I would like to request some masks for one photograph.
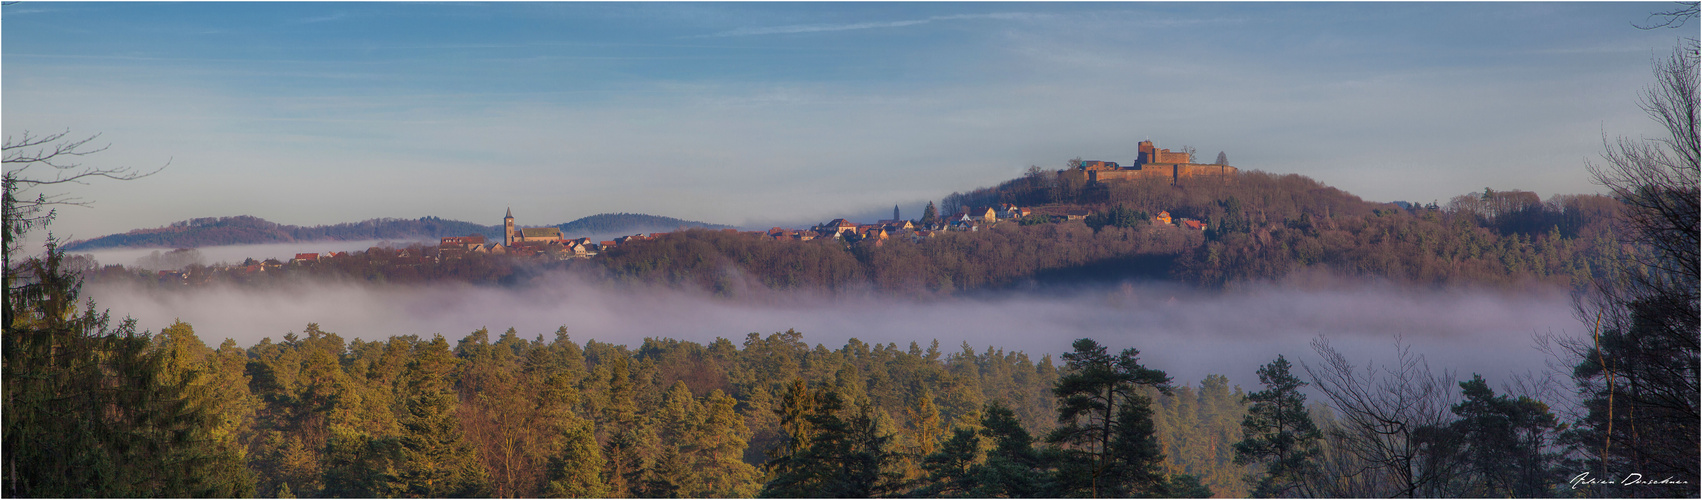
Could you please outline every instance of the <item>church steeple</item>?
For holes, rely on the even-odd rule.
[[[514,245],[515,237],[515,225],[511,207],[508,209],[503,222],[504,230],[504,247],[511,247]]]

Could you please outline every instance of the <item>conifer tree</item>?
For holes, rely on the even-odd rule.
[[[1114,357],[1095,341],[1083,338],[1073,342],[1074,351],[1064,355],[1070,372],[1059,378],[1053,391],[1059,400],[1058,426],[1048,437],[1049,442],[1063,446],[1066,459],[1058,466],[1058,482],[1065,495],[1122,496],[1137,494],[1163,494],[1166,482],[1159,467],[1163,458],[1155,439],[1149,400],[1135,391],[1139,385],[1170,392],[1170,379],[1163,371],[1147,368],[1138,362],[1138,350],[1131,348]]]
[[[473,449],[464,439],[458,422],[453,413],[456,400],[446,379],[457,363],[440,334],[431,343],[424,347],[410,368],[410,389],[414,392],[407,404],[408,416],[402,422],[403,432],[399,444],[401,461],[395,474],[389,478],[390,490],[402,496],[417,497],[466,497],[483,495],[487,492],[488,481]]]
[[[934,404],[932,391],[924,388],[920,394],[916,396],[916,403],[913,408],[907,409],[909,419],[915,429],[912,438],[915,448],[915,453],[919,456],[926,456],[932,454],[938,447],[941,434],[941,417],[938,407]]]
[[[689,481],[688,477],[694,473],[695,439],[699,424],[696,420],[702,416],[697,403],[683,381],[676,381],[665,396],[657,418],[657,432],[659,449],[648,473],[645,488],[647,496],[666,498],[680,496],[685,483]]]
[[[1459,383],[1465,399],[1450,408],[1461,419],[1450,424],[1449,430],[1464,446],[1459,461],[1467,465],[1469,484],[1466,489],[1467,495],[1529,498],[1553,496],[1552,478],[1562,473],[1558,468],[1559,457],[1550,450],[1558,424],[1556,417],[1542,402],[1526,397],[1513,398],[1505,395],[1496,395],[1481,376],[1474,374],[1473,379]]]
[[[840,414],[845,411],[842,397],[834,390],[825,388],[814,395],[814,411],[807,417],[813,429],[813,435],[809,443],[797,452],[776,458],[769,463],[772,478],[759,494],[765,497],[865,497],[892,496],[901,492],[902,475],[894,470],[899,455],[891,449],[892,434],[883,432],[877,416],[870,406],[861,406],[848,418]]]
[[[593,422],[579,416],[575,409],[583,399],[576,386],[584,376],[583,352],[568,337],[564,327],[557,331],[555,340],[547,346],[532,349],[527,352],[522,375],[534,398],[534,407],[529,425],[536,439],[527,452],[544,465],[536,491],[553,496],[606,496],[608,491],[601,478],[601,472],[605,462],[596,441]]]
[[[748,441],[749,430],[734,408],[738,402],[718,389],[711,392],[699,407],[702,416],[693,420],[699,425],[695,430],[695,454],[686,487],[680,492],[686,497],[751,497],[757,493],[759,473],[756,468],[742,460]]]
[[[210,491],[231,493],[236,496],[253,495],[255,478],[247,466],[244,451],[235,432],[253,412],[251,399],[241,365],[208,348],[195,334],[191,325],[177,321],[155,337],[156,356],[160,357],[159,375],[167,386],[180,387],[184,410],[205,415],[187,419],[187,442],[194,445],[176,450],[175,455],[164,458],[164,463],[183,462],[205,475],[206,488]],[[226,340],[226,346],[231,348],[232,341]]]
[[[975,467],[981,459],[981,438],[974,429],[959,427],[953,430],[952,437],[943,442],[937,451],[924,457],[921,466],[926,473],[921,486],[912,494],[922,497],[970,497],[976,490],[976,482]]]
[[[807,447],[814,434],[814,429],[808,417],[816,412],[815,396],[809,390],[806,383],[801,379],[795,379],[788,387],[779,407],[774,410],[780,416],[781,425],[787,436],[783,449],[777,450],[778,457],[795,454]]]
[[[649,416],[641,413],[635,397],[634,377],[630,369],[629,358],[623,354],[617,354],[609,362],[606,397],[602,406],[602,423],[607,439],[603,452],[608,464],[604,475],[612,496],[641,496],[650,485],[647,480],[651,472],[656,437]]]
[[[1291,364],[1280,354],[1278,359],[1260,368],[1257,373],[1266,390],[1251,393],[1246,397],[1252,404],[1242,423],[1245,438],[1234,445],[1237,464],[1264,463],[1264,473],[1257,478],[1254,495],[1260,497],[1311,497],[1317,494],[1310,481],[1317,472],[1316,460],[1320,454],[1321,433],[1307,412],[1304,395],[1298,390],[1308,384],[1291,373]]]
[[[977,466],[973,474],[975,487],[972,493],[975,497],[990,498],[1027,498],[1055,496],[1047,479],[1047,467],[1043,458],[1033,447],[1033,439],[1012,410],[1000,402],[991,402],[985,408],[980,435],[992,442],[992,449],[986,453],[985,463]]]
[[[605,464],[600,448],[597,444],[589,422],[582,421],[575,425],[571,426],[564,435],[564,445],[559,453],[551,459],[547,485],[544,490],[546,496],[562,498],[608,498],[611,492],[602,477]]]
[[[81,277],[63,267],[64,257],[50,236],[45,255],[14,263],[15,241],[33,228],[46,224],[53,215],[35,212],[50,201],[43,197],[21,207],[15,193],[21,183],[34,182],[17,177],[14,143],[8,139],[4,192],[5,288],[3,332],[4,409],[3,493],[10,496],[63,497],[232,496],[253,494],[252,483],[242,469],[241,456],[213,431],[220,417],[216,402],[204,391],[203,372],[164,349],[157,348],[148,334],[137,332],[133,321],[124,321],[114,329],[106,312],[97,313],[92,300],[79,307]]]

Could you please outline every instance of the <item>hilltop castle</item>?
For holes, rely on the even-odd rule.
[[[1115,162],[1099,161],[1082,161],[1078,169],[1086,172],[1090,181],[1095,183],[1113,180],[1123,180],[1161,178],[1168,178],[1172,184],[1191,177],[1232,175],[1238,172],[1237,168],[1226,165],[1193,163],[1188,152],[1173,152],[1167,149],[1156,148],[1151,140],[1144,140],[1139,143],[1137,159],[1130,166],[1121,166]]]

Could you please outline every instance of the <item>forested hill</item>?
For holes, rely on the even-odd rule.
[[[1556,195],[1545,201],[1529,191],[1488,189],[1422,205],[1371,202],[1301,175],[1276,175],[1257,171],[1171,183],[1168,179],[1091,184],[1077,171],[1034,171],[994,187],[948,195],[937,210],[938,218],[918,222],[935,226],[961,208],[984,208],[1005,203],[1031,208],[1033,215],[969,231],[935,231],[926,236],[901,233],[880,238],[820,239],[808,242],[773,241],[712,232],[680,232],[606,251],[599,261],[618,276],[649,282],[682,282],[721,293],[733,293],[743,287],[856,289],[865,285],[906,294],[927,294],[1040,283],[1077,284],[1085,280],[1161,279],[1215,287],[1235,282],[1280,280],[1296,273],[1375,277],[1410,284],[1519,286],[1536,281],[1577,287],[1616,271],[1624,256],[1613,242],[1609,224],[1620,203],[1598,195]],[[1154,220],[1159,214],[1205,222],[1203,231]],[[1083,220],[1070,220],[1068,213],[1091,213]],[[743,270],[736,278],[725,271],[731,267]]]
[[[684,228],[727,229],[731,226],[684,220],[671,217],[628,213],[607,213],[588,216],[571,222],[555,225],[568,237],[611,234],[630,234],[635,233],[671,231]]]
[[[64,247],[68,252],[113,247],[146,247],[191,248],[225,245],[279,243],[302,241],[328,241],[417,238],[425,238],[457,235],[484,234],[491,238],[500,234],[500,226],[490,226],[426,216],[418,219],[370,219],[362,222],[312,226],[300,226],[275,223],[253,216],[199,218],[176,222],[165,227],[137,230],[74,242]]]
[[[429,216],[416,219],[371,219],[361,222],[311,226],[286,225],[251,216],[199,218],[176,222],[165,227],[137,230],[73,242],[63,247],[68,251],[81,251],[114,247],[196,248],[209,246],[295,242],[300,241],[341,241],[387,239],[433,238],[479,234],[495,240],[501,236],[501,225],[484,225]],[[652,215],[619,213],[594,215],[557,225],[568,236],[636,233],[689,228],[721,229],[726,226]]]

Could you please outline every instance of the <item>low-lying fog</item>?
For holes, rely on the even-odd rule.
[[[1534,347],[1533,335],[1550,333],[1576,335],[1582,331],[1564,290],[1532,290],[1515,293],[1474,290],[1409,289],[1382,285],[1337,285],[1323,289],[1270,286],[1207,294],[1173,286],[1129,284],[1064,292],[1007,292],[972,298],[920,301],[876,294],[831,297],[802,293],[782,293],[760,299],[732,299],[673,289],[589,283],[564,273],[522,290],[445,284],[410,288],[349,283],[287,286],[263,290],[221,286],[202,288],[145,291],[118,285],[89,285],[85,292],[116,316],[134,316],[143,328],[158,331],[177,317],[192,324],[200,338],[214,346],[228,337],[247,347],[268,336],[275,340],[312,322],[347,339],[379,340],[395,335],[441,333],[452,342],[483,326],[496,335],[512,326],[528,339],[565,325],[576,342],[592,339],[636,347],[646,337],[667,337],[705,343],[724,336],[739,344],[749,332],[767,334],[792,328],[804,333],[806,342],[837,348],[853,337],[872,343],[922,344],[938,338],[943,351],[956,352],[963,341],[983,352],[988,346],[1028,352],[1036,362],[1042,353],[1065,353],[1073,339],[1090,336],[1115,349],[1137,347],[1147,365],[1166,370],[1179,382],[1196,383],[1208,373],[1224,374],[1244,388],[1257,388],[1256,368],[1283,353],[1293,361],[1317,362],[1308,342],[1321,334],[1362,367],[1367,360],[1391,361],[1396,334],[1438,369],[1455,369],[1462,379],[1477,371],[1499,386],[1510,374],[1542,373],[1548,356]]]
[[[375,240],[294,242],[266,244],[212,246],[197,248],[186,256],[172,254],[173,248],[110,248],[94,250],[69,252],[70,254],[91,256],[101,265],[120,265],[151,270],[180,269],[190,264],[211,265],[221,263],[240,264],[248,258],[259,260],[274,259],[287,262],[298,253],[318,253],[348,251],[363,251],[373,247],[391,247],[400,248],[419,243],[435,245],[436,241],[396,239]]]

